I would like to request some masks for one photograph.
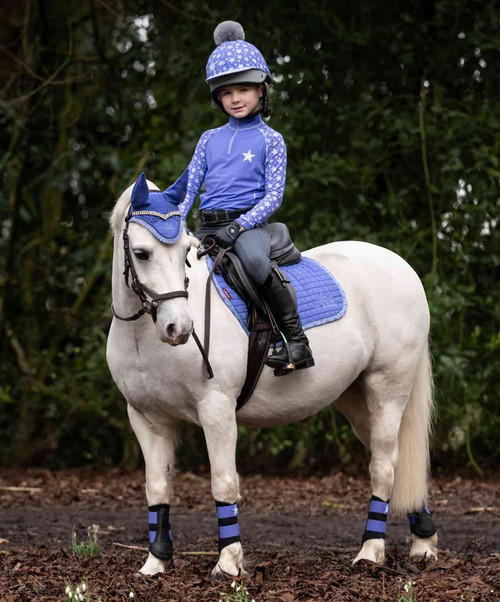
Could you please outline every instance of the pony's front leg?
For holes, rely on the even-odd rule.
[[[235,410],[235,400],[219,394],[217,399],[204,400],[200,405],[198,411],[200,423],[204,431],[210,461],[212,490],[215,501],[219,528],[218,539],[219,559],[212,572],[212,579],[222,579],[226,576],[236,576],[246,574],[243,565],[243,557],[238,520],[238,512],[239,484],[235,460],[237,437],[237,428]]]
[[[150,550],[147,560],[140,570],[142,574],[152,575],[164,571],[172,562],[172,544],[170,530],[170,503],[172,495],[170,480],[174,465],[174,442],[175,436],[174,421],[170,424],[163,421],[159,427],[161,435],[154,431],[151,423],[139,412],[129,404],[128,409],[129,420],[138,440],[145,460],[146,478],[146,493],[148,504],[148,515]]]

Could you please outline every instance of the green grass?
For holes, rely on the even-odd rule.
[[[98,541],[98,525],[91,525],[88,529],[88,540],[77,544],[75,529],[73,527],[72,536],[72,550],[76,555],[81,556],[95,557],[100,556],[100,547]]]

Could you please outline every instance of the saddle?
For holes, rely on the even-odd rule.
[[[258,288],[248,274],[239,258],[233,251],[229,250],[223,256],[215,271],[221,273],[224,279],[238,294],[245,302],[248,307],[247,327],[250,334],[249,339],[246,379],[237,400],[236,412],[240,409],[252,395],[261,373],[272,342],[277,340],[280,335],[274,318],[267,304],[260,294]],[[282,223],[270,223],[271,241],[270,261],[277,266],[290,265],[300,262],[301,254],[292,241],[287,226]],[[198,255],[207,254],[215,261],[219,251],[215,244],[206,247],[210,240],[207,236],[203,242],[205,250]],[[291,288],[292,294],[296,300],[295,290],[282,274],[283,281]]]

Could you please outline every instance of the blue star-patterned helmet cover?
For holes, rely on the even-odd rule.
[[[134,186],[131,197],[131,221],[143,226],[162,242],[168,244],[173,244],[179,240],[182,235],[182,220],[178,206],[186,194],[188,177],[188,169],[186,169],[177,181],[163,192],[149,191],[145,174],[141,173]]]
[[[214,79],[228,74],[255,69],[262,71],[269,76],[270,75],[269,68],[264,58],[259,50],[253,45],[243,40],[237,40],[224,42],[213,51],[208,60],[206,68],[206,81],[209,82]]]
[[[269,67],[259,49],[245,40],[245,33],[241,24],[235,21],[225,21],[218,24],[214,31],[214,40],[217,46],[210,56],[206,66],[206,79],[212,93],[221,85],[229,85],[235,83],[262,83],[270,77]]]

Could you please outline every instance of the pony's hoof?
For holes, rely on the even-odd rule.
[[[140,574],[148,576],[152,576],[161,573],[163,573],[165,570],[163,566],[154,566],[150,565],[146,562],[143,566],[139,571]]]
[[[164,561],[157,558],[150,553],[145,563],[139,571],[140,574],[147,575],[151,576],[159,573],[163,573],[167,568],[173,568],[173,560],[168,561]]]
[[[431,561],[436,561],[438,557],[437,538],[437,534],[435,534],[429,538],[421,538],[412,534],[412,546],[410,552],[410,559],[414,560]]]
[[[212,571],[211,576],[211,581],[220,581],[231,580],[236,578],[245,577],[250,577],[250,573],[241,567],[237,575],[233,575],[225,571],[221,568],[219,564],[217,564]]]
[[[372,563],[382,565],[385,561],[385,541],[382,539],[372,539],[366,541],[358,554],[351,564],[355,565],[363,560]]]
[[[217,564],[212,571],[211,576],[211,580],[214,581],[224,581],[228,580],[233,579],[239,576],[239,574],[233,575],[232,574],[225,571],[221,568],[219,564]]]
[[[211,573],[211,581],[225,581],[227,578],[224,572],[220,568],[218,564],[214,567],[214,568]]]
[[[218,562],[212,571],[211,575],[211,579],[217,581],[225,579],[233,579],[237,577],[246,575],[243,569],[243,554],[242,547],[240,542],[235,542],[222,549]]]

